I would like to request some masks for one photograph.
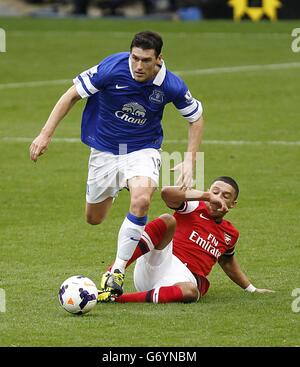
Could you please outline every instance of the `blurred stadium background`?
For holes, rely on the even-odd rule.
[[[300,54],[292,51],[292,30],[300,27],[300,1],[281,0],[282,6],[275,9],[279,20],[270,22],[266,16],[254,23],[245,14],[240,22],[234,22],[232,6],[226,1],[211,0],[191,1],[102,1],[0,0],[0,26],[6,33],[6,51],[0,53],[0,287],[6,294],[5,306],[0,307],[0,346],[278,346],[300,346],[298,305],[292,309],[292,291],[300,287],[299,266],[299,239],[300,125],[299,110]],[[114,258],[118,229],[128,208],[128,193],[122,191],[104,225],[91,227],[85,223],[84,208],[88,148],[80,142],[80,122],[83,104],[78,103],[58,128],[48,152],[34,165],[29,159],[28,148],[33,138],[37,135],[58,98],[71,85],[73,77],[112,53],[127,50],[134,32],[150,29],[161,33],[165,43],[163,52],[167,67],[181,75],[194,95],[203,102],[206,125],[202,150],[205,154],[205,188],[214,177],[222,174],[231,175],[239,182],[241,190],[238,208],[228,215],[242,235],[235,255],[255,286],[277,290],[271,295],[246,294],[234,284],[216,266],[209,278],[212,285],[208,295],[195,304],[177,304],[159,305],[147,304],[101,305],[82,318],[70,316],[60,308],[57,298],[58,287],[70,275],[83,274],[98,282],[101,274]],[[167,106],[163,121],[165,135],[164,150],[185,152],[187,125],[172,106]],[[149,215],[150,220],[167,211],[156,192]],[[125,291],[133,291],[131,268],[126,276]],[[262,2],[249,0],[249,8],[260,6]]]
[[[22,15],[64,17],[68,16],[111,17],[120,17],[137,18],[146,17],[166,19],[201,20],[202,19],[231,19],[233,11],[228,4],[229,0],[0,0],[0,16],[20,16]],[[300,3],[296,0],[283,0],[278,11],[278,19],[300,19]],[[249,7],[261,7],[264,0],[246,0]],[[273,1],[278,4],[278,0]]]

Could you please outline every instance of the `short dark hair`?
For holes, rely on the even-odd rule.
[[[212,181],[212,184],[217,181],[222,181],[230,185],[234,188],[236,194],[235,199],[237,199],[239,194],[239,187],[236,181],[232,178],[228,176],[220,176],[216,178]]]
[[[157,58],[160,54],[162,49],[163,43],[161,36],[157,33],[150,31],[143,31],[136,34],[135,35],[131,43],[130,50],[131,52],[133,47],[141,48],[141,49],[145,50],[150,49],[154,49]]]

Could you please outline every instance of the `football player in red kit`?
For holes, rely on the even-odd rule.
[[[193,189],[183,190],[178,187],[163,187],[161,195],[168,207],[175,210],[174,216],[164,214],[146,225],[143,235],[134,253],[127,266],[137,259],[134,271],[134,284],[138,292],[124,294],[117,297],[112,293],[112,289],[107,289],[99,293],[98,300],[102,302],[114,301],[119,302],[150,302],[157,303],[180,302],[193,302],[205,295],[209,287],[209,282],[207,278],[213,266],[218,262],[229,278],[247,292],[256,292],[260,293],[273,292],[272,290],[256,288],[242,271],[234,255],[239,233],[237,229],[228,221],[223,218],[228,211],[236,206],[239,188],[235,180],[226,176],[222,176],[215,179],[206,193]]]

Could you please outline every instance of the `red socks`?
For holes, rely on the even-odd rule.
[[[173,285],[174,286],[166,286],[153,289],[149,291],[124,294],[116,298],[115,301],[120,303],[135,302],[169,303],[174,302],[183,302],[183,294],[181,289],[177,286]]]
[[[126,268],[133,262],[138,258],[151,250],[160,244],[167,229],[165,222],[161,218],[157,218],[145,225],[145,229],[142,237],[137,245],[135,250],[132,256],[126,264]],[[110,271],[113,264],[107,269]]]
[[[126,268],[139,257],[143,255],[151,250],[160,244],[167,229],[165,222],[161,218],[157,218],[150,222],[145,226],[145,230],[132,256],[127,263]]]
[[[133,302],[165,303],[176,302],[183,302],[183,294],[181,289],[177,286],[165,286],[153,289],[149,291],[124,294],[116,298],[116,302],[122,303]],[[167,229],[165,222],[161,219],[157,218],[146,225],[144,232],[135,250],[133,255],[127,263],[126,268],[139,257],[143,255],[159,245],[163,238]],[[108,270],[112,269],[110,267]]]

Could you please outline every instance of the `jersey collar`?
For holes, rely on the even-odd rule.
[[[162,86],[161,85],[163,82],[165,78],[166,74],[166,68],[165,63],[162,59],[162,64],[160,68],[160,70],[156,76],[153,81],[153,85],[154,84],[158,86]]]
[[[157,74],[153,81],[153,84],[159,86],[162,84],[165,78],[166,74],[166,68],[165,63],[162,59],[162,64],[160,70]],[[130,73],[133,79],[134,79],[134,75],[133,73],[131,64],[130,59],[130,54],[129,56],[128,61]]]

